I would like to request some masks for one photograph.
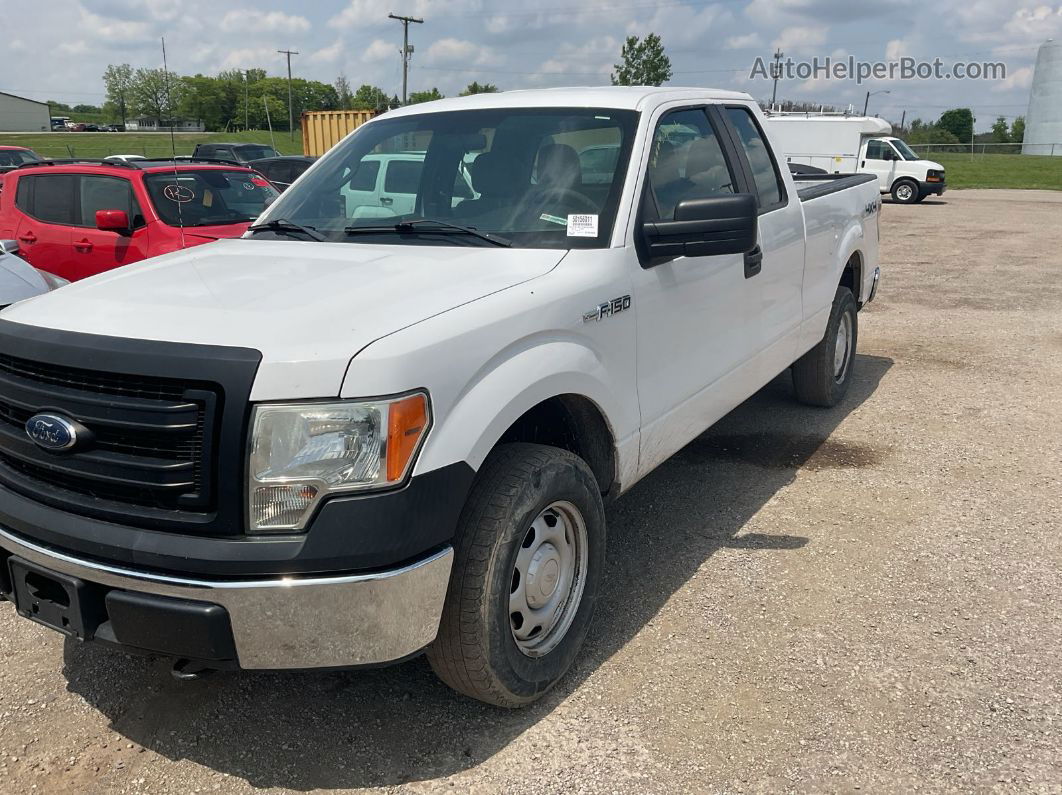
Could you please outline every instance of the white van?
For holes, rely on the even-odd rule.
[[[945,170],[939,163],[922,159],[902,140],[892,136],[892,126],[880,118],[830,115],[800,115],[768,115],[769,133],[789,163],[807,165],[822,169],[828,173],[870,173],[876,175],[881,194],[891,193],[893,199],[900,203],[922,202],[930,194],[943,195],[945,188]]]

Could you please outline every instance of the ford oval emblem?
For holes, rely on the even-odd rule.
[[[68,450],[74,447],[78,442],[77,426],[69,420],[59,416],[47,414],[38,414],[31,417],[25,424],[25,429],[28,436],[40,447],[47,450],[58,451]]]

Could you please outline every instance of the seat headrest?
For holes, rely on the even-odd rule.
[[[512,196],[517,192],[515,163],[494,151],[479,154],[468,166],[474,190],[482,196],[491,197],[501,197]]]
[[[686,177],[691,180],[695,175],[703,173],[719,167],[725,168],[725,161],[717,142],[711,138],[700,138],[691,142],[687,153],[686,170]]]
[[[577,154],[574,148],[565,144],[546,144],[540,148],[538,153],[537,180],[539,186],[545,186],[563,188],[570,188],[581,183],[581,165]]]

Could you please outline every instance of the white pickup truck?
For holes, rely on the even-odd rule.
[[[78,639],[173,658],[175,675],[192,678],[205,670],[349,667],[398,661],[424,651],[442,680],[470,696],[505,707],[531,703],[560,679],[581,647],[598,597],[606,540],[604,506],[780,373],[791,367],[796,399],[827,408],[843,398],[856,364],[857,314],[877,288],[879,193],[873,175],[821,176],[795,183],[764,134],[761,113],[749,95],[708,89],[582,88],[478,95],[394,110],[359,128],[311,167],[245,235],[121,268],[13,306],[0,315],[0,591],[19,614]],[[348,207],[350,181],[362,162],[402,150],[424,154],[411,213]],[[467,164],[476,197],[453,202],[461,164]]]

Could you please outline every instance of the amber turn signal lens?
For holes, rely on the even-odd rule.
[[[391,404],[388,415],[388,429],[386,463],[386,478],[388,482],[395,482],[401,479],[411,458],[427,429],[429,421],[427,399],[424,394],[415,394]]]

